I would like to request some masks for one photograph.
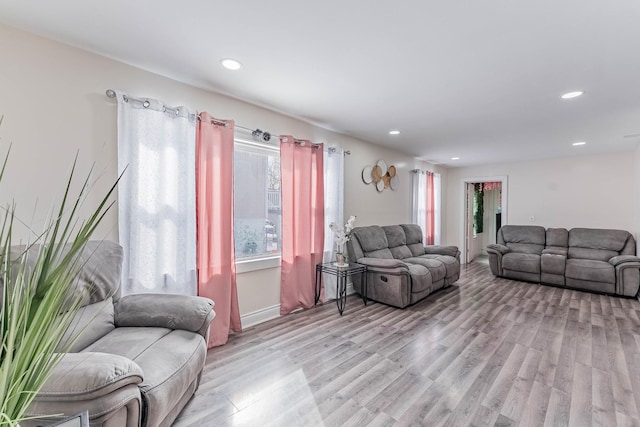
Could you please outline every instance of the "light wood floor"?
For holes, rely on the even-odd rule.
[[[357,296],[349,297],[344,316],[340,317],[333,302],[249,328],[242,334],[230,338],[228,345],[210,350],[200,388],[175,424],[179,426],[407,426],[521,425],[532,426],[613,426],[640,425],[640,301],[632,300],[494,278],[484,263],[474,263],[464,269],[461,279],[454,285],[405,310],[370,302],[366,308]]]

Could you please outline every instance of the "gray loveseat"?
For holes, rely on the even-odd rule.
[[[121,427],[148,426],[170,426],[197,389],[207,353],[206,341],[209,331],[209,325],[214,316],[212,301],[206,298],[176,295],[144,294],[120,297],[121,268],[123,252],[118,244],[106,241],[88,243],[81,257],[83,266],[79,279],[80,288],[85,296],[84,304],[67,333],[68,338],[77,337],[69,353],[64,356],[29,409],[27,416],[41,416],[63,413],[68,416],[88,409],[91,426]],[[38,420],[21,421],[21,426],[42,425],[53,418],[44,417]]]
[[[615,295],[635,296],[640,286],[640,259],[636,256],[636,245],[634,237],[628,231],[605,229],[576,228],[569,230],[562,228],[545,228],[538,226],[505,225],[498,231],[497,244],[487,245],[491,270],[494,275],[514,279]]]
[[[402,308],[419,301],[435,291],[450,285],[459,279],[460,271],[459,252],[456,246],[424,246],[420,227],[414,224],[357,227],[352,230],[352,237],[347,245],[349,259],[361,264],[367,265],[367,297],[375,301]],[[354,288],[362,295],[361,280],[354,280]]]

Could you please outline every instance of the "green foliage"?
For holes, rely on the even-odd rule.
[[[475,183],[474,186],[474,211],[473,209],[474,217],[474,226],[476,234],[479,234],[483,232],[483,223],[484,209],[483,204],[484,200],[484,192],[482,188],[482,184]]]
[[[63,354],[56,351],[78,308],[80,294],[72,292],[80,267],[79,256],[94,231],[112,205],[109,200],[117,185],[112,187],[89,218],[79,223],[77,219],[78,209],[90,188],[88,176],[76,197],[70,197],[70,190],[77,161],[76,157],[56,216],[48,222],[45,231],[22,249],[12,246],[14,225],[18,220],[15,215],[15,205],[0,206],[0,284],[2,288],[2,310],[0,317],[0,426],[14,426],[23,419],[26,410]],[[0,175],[0,184],[9,158],[7,152]],[[27,265],[27,256],[31,261]]]

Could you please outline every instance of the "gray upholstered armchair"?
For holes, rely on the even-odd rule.
[[[69,353],[64,356],[29,409],[28,416],[42,416],[39,420],[23,421],[21,425],[29,426],[42,425],[45,420],[55,420],[49,414],[71,415],[88,409],[91,426],[123,427],[144,426],[170,426],[197,388],[205,362],[209,325],[214,316],[213,302],[207,298],[177,295],[143,294],[120,297],[120,280],[123,251],[118,244],[106,241],[89,243],[83,254],[80,285],[87,298],[67,333],[67,338],[75,340]]]

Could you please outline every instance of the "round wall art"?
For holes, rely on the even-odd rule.
[[[387,188],[394,190],[398,189],[399,182],[399,178],[397,175],[397,168],[393,165],[388,165],[384,160],[380,160],[374,165],[368,165],[363,168],[362,173],[362,179],[365,184],[369,184],[373,183],[377,191],[380,192]]]

